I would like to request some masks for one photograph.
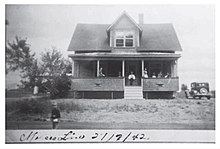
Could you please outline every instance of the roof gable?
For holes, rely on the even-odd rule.
[[[111,25],[107,28],[107,32],[108,32],[113,28],[117,26],[121,27],[125,27],[130,24],[131,25],[132,25],[138,28],[140,32],[141,31],[142,33],[142,29],[129,15],[125,12],[123,12]]]

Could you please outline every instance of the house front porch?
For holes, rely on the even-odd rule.
[[[105,56],[98,57],[97,55],[92,57],[89,55],[85,57],[80,57],[80,55],[74,55],[73,60],[73,69],[72,85],[71,89],[74,93],[74,97],[81,98],[111,98],[109,99],[118,98],[126,98],[130,94],[135,97],[146,98],[162,98],[161,95],[165,97],[164,94],[169,94],[169,96],[179,89],[179,80],[177,74],[177,55],[169,54],[170,57],[153,57],[124,57],[127,55],[123,55],[123,57],[103,57]],[[127,78],[131,72],[135,75],[135,79],[131,86],[130,80]],[[145,68],[147,71],[147,78],[144,74]],[[170,76],[166,76],[167,73]],[[155,75],[156,77],[152,76]]]

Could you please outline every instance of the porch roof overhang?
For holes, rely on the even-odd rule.
[[[121,60],[126,59],[139,60],[143,59],[150,60],[176,60],[182,56],[180,54],[170,53],[161,53],[157,52],[145,53],[102,53],[98,52],[96,53],[85,53],[73,54],[69,54],[68,56],[75,60],[109,60]]]

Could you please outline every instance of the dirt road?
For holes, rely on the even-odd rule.
[[[214,130],[215,128],[215,124],[211,122],[209,123],[102,123],[82,122],[60,122],[59,130],[60,129],[165,129],[192,130]],[[18,121],[20,122],[14,121],[9,121],[8,120],[6,129],[51,129],[51,122],[28,122]]]

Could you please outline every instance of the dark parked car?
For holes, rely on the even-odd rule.
[[[204,82],[202,83],[195,82],[191,83],[191,89],[190,91],[188,90],[185,91],[186,97],[189,98],[191,97],[195,99],[196,97],[197,99],[197,97],[201,99],[203,97],[207,97],[205,98],[210,99],[211,97],[211,95],[209,91],[209,83]]]

